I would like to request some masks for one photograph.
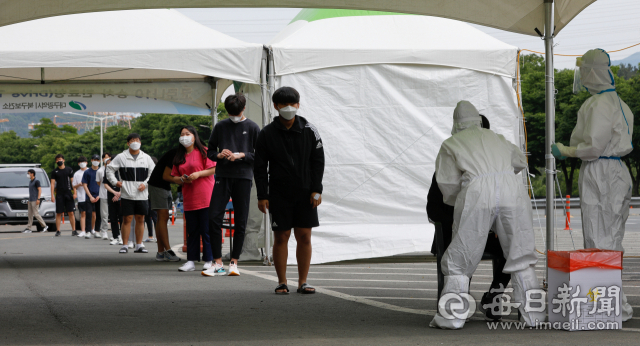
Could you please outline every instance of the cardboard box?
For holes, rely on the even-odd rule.
[[[547,307],[551,328],[573,331],[590,330],[621,329],[622,325],[621,314],[622,276],[622,252],[592,249],[573,251],[549,251],[548,303]]]

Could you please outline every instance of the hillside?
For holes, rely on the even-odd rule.
[[[639,63],[640,65],[640,52],[638,52],[631,55],[626,58],[620,60],[612,61],[611,64],[614,65],[626,64],[630,64],[633,66],[638,66]]]
[[[0,123],[0,132],[8,131],[12,130],[16,132],[19,137],[30,137],[28,126],[29,123],[38,123],[41,118],[48,118],[53,119],[54,115],[59,115],[59,119],[58,122],[70,122],[85,121],[88,119],[83,117],[72,115],[56,113],[24,113],[20,114],[0,114],[0,119],[10,119],[6,122]],[[81,134],[83,131],[79,131]]]

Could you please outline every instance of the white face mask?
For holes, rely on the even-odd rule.
[[[92,165],[96,167],[100,165],[100,161],[92,161]]]
[[[141,143],[139,142],[131,142],[129,145],[130,149],[134,150],[135,151],[139,150],[141,146]]]
[[[180,145],[181,143],[184,147],[188,147],[191,146],[194,142],[194,137],[190,135],[186,135],[188,136],[181,136],[179,139]]]
[[[278,110],[280,116],[287,120],[290,120],[294,118],[298,110],[298,109],[292,106],[287,106]]]
[[[237,123],[241,121],[243,117],[242,115],[238,116],[229,116],[229,120],[230,118],[232,122]]]
[[[87,164],[86,162],[83,162],[79,163],[80,168],[86,168]]]
[[[106,166],[110,160],[111,159],[106,159],[103,161]]]

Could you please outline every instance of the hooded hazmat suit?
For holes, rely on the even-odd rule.
[[[460,101],[455,109],[452,137],[444,141],[436,160],[436,177],[445,203],[455,206],[452,241],[443,256],[442,266],[445,277],[442,298],[448,293],[468,294],[469,279],[476,269],[481,259],[489,230],[493,227],[498,236],[506,261],[503,272],[511,274],[515,302],[521,303],[519,309],[526,323],[532,325],[545,319],[545,312],[525,312],[525,299],[527,290],[540,288],[534,269],[537,259],[532,221],[532,210],[531,203],[521,179],[515,175],[527,166],[526,158],[519,148],[491,130],[480,128],[480,117],[475,107],[467,101]],[[438,312],[429,326],[450,329],[463,328],[465,318],[456,318],[447,312],[448,317]]]
[[[632,193],[632,181],[627,167],[620,158],[632,152],[633,115],[626,103],[620,99],[615,89],[615,83],[610,68],[610,58],[604,50],[594,48],[583,55],[579,71],[582,84],[593,96],[586,100],[578,112],[576,126],[572,133],[569,147],[560,144],[553,145],[552,149],[556,158],[577,157],[582,160],[578,184],[580,193],[583,231],[585,248],[595,248],[609,250],[625,251],[622,246]],[[623,292],[622,297],[622,321],[632,318],[633,311]]]

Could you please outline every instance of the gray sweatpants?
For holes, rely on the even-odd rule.
[[[33,219],[35,215],[35,217],[43,228],[46,226],[46,225],[39,213],[39,206],[37,205],[37,201],[29,201],[28,204],[28,223],[26,227],[26,229],[31,229],[32,223],[33,225]]]

